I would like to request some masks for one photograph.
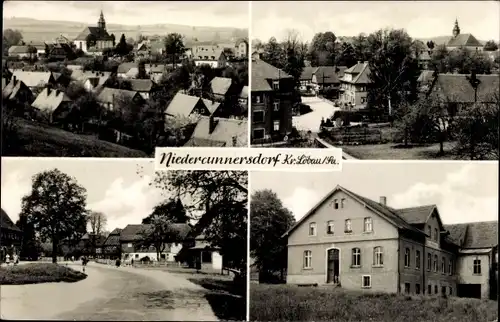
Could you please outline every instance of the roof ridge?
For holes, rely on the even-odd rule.
[[[398,211],[408,209],[424,208],[429,207],[437,207],[437,205],[435,204],[426,204],[428,205],[415,206],[411,207],[399,208],[393,208]]]

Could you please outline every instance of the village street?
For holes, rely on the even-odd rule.
[[[5,285],[1,287],[0,313],[2,319],[108,320],[120,320],[209,321],[218,321],[204,295],[207,293],[202,287],[192,283],[181,277],[164,271],[125,267],[118,267],[90,262],[86,269],[87,279],[74,283],[54,283],[23,285]],[[81,263],[67,263],[76,269],[81,270]]]
[[[310,131],[314,133],[319,132],[320,123],[322,118],[326,119],[332,116],[335,111],[340,109],[339,107],[335,107],[332,103],[318,97],[302,97],[302,103],[310,106],[313,111],[309,113],[299,116],[293,116],[293,126],[297,128],[300,131]]]

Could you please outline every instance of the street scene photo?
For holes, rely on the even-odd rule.
[[[330,2],[296,1],[292,4],[280,1],[260,1],[252,3],[251,30],[251,145],[262,147],[307,147],[324,148],[339,147],[343,149],[344,159],[449,160],[499,160],[498,132],[500,85],[499,65],[500,61],[499,40],[500,18],[498,1],[460,1],[452,5],[447,1],[334,1]],[[481,19],[477,19],[477,12],[481,12]]]
[[[153,161],[144,159],[128,160],[40,159],[24,159],[2,158],[0,254],[0,272],[1,318],[9,320],[34,319],[38,320],[157,321],[241,321],[246,319],[248,203],[247,198],[248,172],[226,171],[171,171],[155,172]]]
[[[250,171],[251,192],[250,203],[250,284],[249,311],[250,321],[391,321],[398,322],[455,321],[460,322],[479,321],[498,322],[498,164],[494,162],[440,162],[426,163],[410,161],[397,163],[344,162],[342,172],[295,172],[291,173]]]
[[[76,157],[152,157],[155,147],[248,147],[248,97],[249,2],[185,1],[6,1],[3,5],[2,103],[2,156]]]

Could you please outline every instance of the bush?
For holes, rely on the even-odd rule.
[[[33,264],[27,264],[0,268],[0,285],[14,285],[33,284],[55,282],[76,282],[84,279],[88,276],[81,272],[72,269],[68,267],[57,264],[49,263],[35,263]]]
[[[300,115],[306,114],[310,112],[312,112],[312,110],[310,106],[302,103],[300,103],[299,106],[299,111]]]

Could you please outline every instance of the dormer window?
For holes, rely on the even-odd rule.
[[[275,90],[279,90],[279,80],[273,80],[273,89]]]
[[[309,236],[316,236],[316,224],[317,223],[313,222],[311,224],[310,222],[309,229]]]

